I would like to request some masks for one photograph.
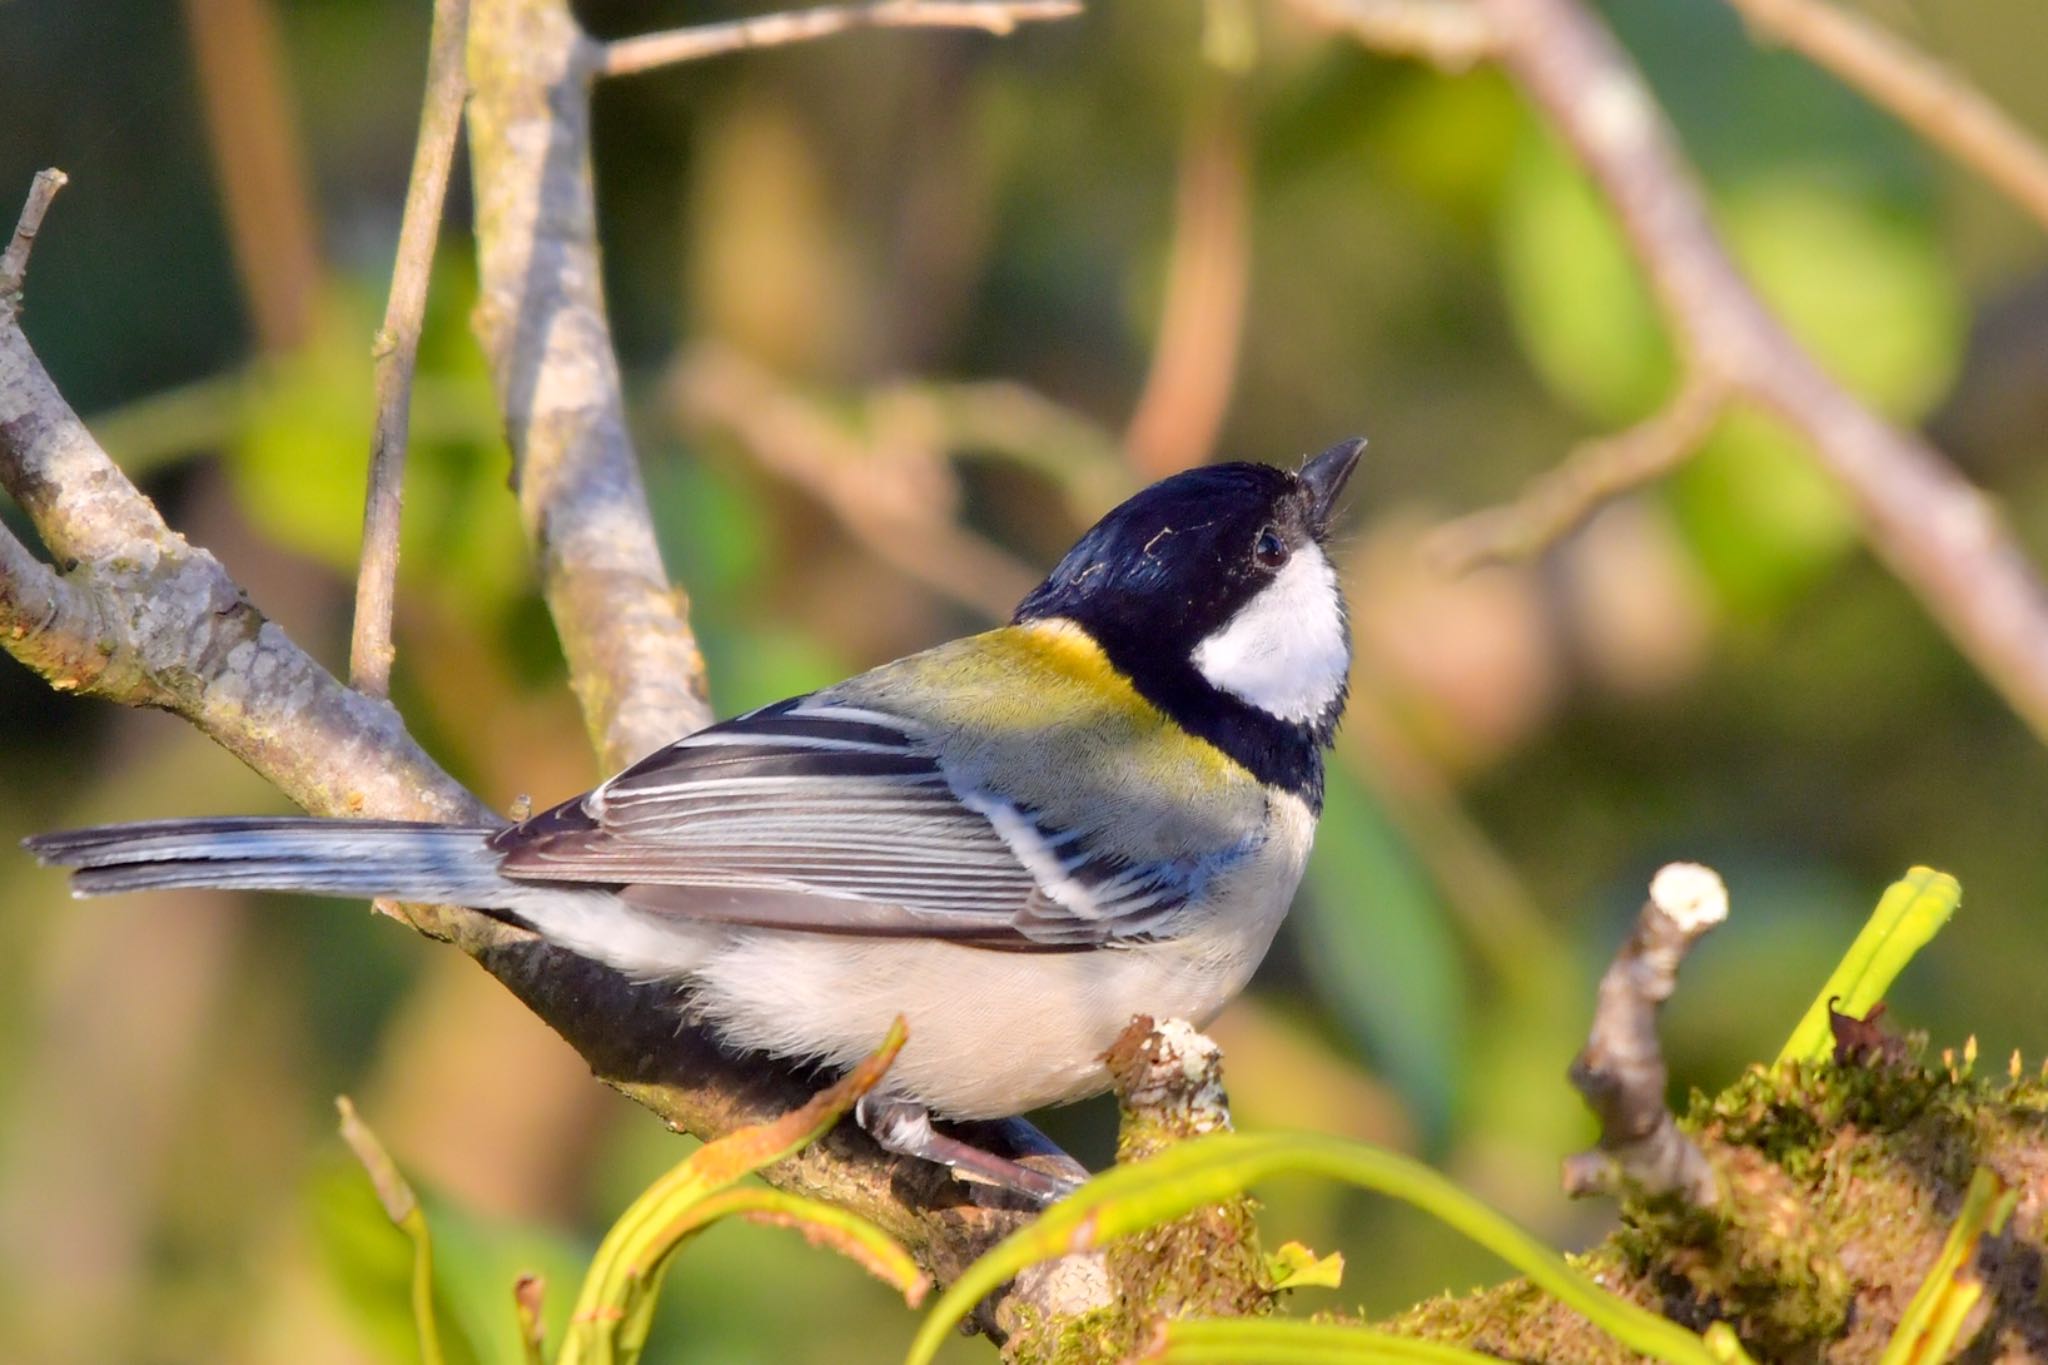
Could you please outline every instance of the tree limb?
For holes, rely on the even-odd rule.
[[[1638,71],[1602,22],[1579,0],[1473,0],[1497,39],[1496,57],[1563,141],[1606,199],[1690,367],[1779,416],[1799,434],[1857,511],[1866,541],[2036,735],[2048,740],[2048,589],[1987,498],[1918,436],[1893,426],[1864,405],[1822,369],[1750,287],[1712,226],[1705,202],[1668,122]],[[1314,12],[1330,0],[1292,0]]]
[[[376,414],[350,655],[350,684],[373,695],[387,697],[394,654],[392,632],[411,394],[435,248],[467,89],[465,66],[469,0],[435,0],[420,130],[405,201],[386,314],[375,341]]]
[[[668,582],[624,418],[622,390],[602,292],[590,160],[588,87],[601,51],[577,26],[565,0],[473,0],[468,61],[472,92],[468,113],[480,278],[475,325],[493,375],[512,450],[521,510],[539,562],[541,582],[601,764],[612,772],[711,721],[703,661],[686,618],[684,598]]]
[[[1503,33],[1502,60],[1606,195],[1670,325],[1694,360],[1795,428],[1859,513],[1867,541],[2037,735],[2048,739],[2048,592],[2019,544],[1985,497],[1922,439],[1889,424],[1846,391],[1796,342],[1743,278],[1715,231],[1671,129],[1633,65],[1603,25],[1577,0],[1481,0]]]
[[[978,30],[999,36],[1009,34],[1021,23],[1068,18],[1081,12],[1080,0],[873,0],[868,4],[833,5],[688,27],[612,41],[604,45],[597,69],[604,77],[635,74],[660,67],[756,48],[787,45],[863,28],[892,27],[930,27]]]
[[[1786,45],[1843,80],[1957,161],[1969,167],[2040,222],[2048,227],[2048,154],[2030,134],[1973,86],[1895,35],[1858,14],[1821,0],[1728,0],[1762,38]]]

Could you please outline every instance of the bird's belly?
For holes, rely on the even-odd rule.
[[[718,1031],[733,1043],[784,1056],[807,1056],[845,1066],[875,1048],[898,1012],[907,1017],[911,1038],[884,1085],[886,1090],[955,1118],[993,1118],[1085,1097],[1107,1087],[1102,1055],[1136,1012],[1206,1021],[1241,987],[1243,974],[1223,969],[1229,957],[1192,955],[1179,943],[1053,954],[992,952],[933,941],[869,941],[759,934],[736,942],[693,977],[695,1002]]]
[[[1304,813],[1266,851],[1217,889],[1199,925],[1169,941],[1061,953],[999,952],[928,940],[870,939],[756,931],[736,932],[689,976],[695,1005],[724,1038],[739,1046],[846,1066],[873,1050],[898,1012],[909,1020],[910,1039],[883,1087],[954,1118],[994,1118],[1084,1098],[1108,1086],[1102,1056],[1137,1013],[1204,1023],[1241,989],[1265,954],[1291,900],[1306,853],[1309,824]]]

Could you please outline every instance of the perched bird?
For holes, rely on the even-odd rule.
[[[1345,441],[1293,472],[1248,462],[1186,470],[1137,493],[1091,528],[1001,628],[942,645],[683,737],[587,793],[519,823],[497,828],[302,818],[192,819],[37,835],[26,844],[43,862],[73,867],[77,896],[178,886],[266,889],[460,904],[521,923],[558,945],[640,979],[678,983],[690,1012],[729,1046],[843,1068],[871,1051],[899,1012],[910,1024],[910,1043],[858,1117],[885,1147],[1049,1199],[1065,1186],[932,1128],[929,1117],[996,1118],[1085,1097],[1107,1087],[1103,1053],[1136,1013],[1205,1022],[1244,986],[1272,942],[1304,870],[1323,796],[1322,757],[1344,708],[1351,655],[1343,597],[1322,541],[1364,442]]]

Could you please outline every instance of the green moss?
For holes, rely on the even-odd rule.
[[[1255,1316],[1271,1312],[1278,1299],[1259,1240],[1255,1201],[1242,1195],[1109,1243],[1101,1252],[1114,1297],[1110,1305],[1077,1317],[1049,1321],[1034,1315],[1015,1323],[1004,1356],[1015,1365],[1090,1365],[1135,1359],[1155,1340],[1161,1324],[1174,1318]],[[1138,1161],[1213,1129],[1223,1121],[1217,1054],[1194,1055],[1159,1066],[1149,1020],[1132,1028],[1109,1055],[1122,1103],[1117,1159],[1120,1164]],[[1135,1107],[1129,1098],[1133,1087],[1145,1087],[1146,1103]]]
[[[1717,1096],[1693,1095],[1683,1121],[1718,1171],[1723,1198],[1711,1211],[1640,1198],[1623,1202],[1621,1228],[1574,1264],[1611,1291],[1696,1330],[1726,1321],[1759,1361],[1861,1362],[1877,1359],[1947,1234],[1973,1173],[1982,1165],[2021,1189],[2048,1189],[2048,1084],[2026,1076],[1972,1077],[1968,1065],[1926,1064],[1917,1044],[1890,1065],[1751,1070]],[[1196,1212],[1104,1250],[1116,1302],[1075,1320],[1019,1322],[1005,1358],[1031,1365],[1085,1365],[1142,1355],[1164,1321],[1181,1316],[1256,1315],[1274,1309],[1249,1199]],[[1635,1359],[1578,1315],[1521,1280],[1468,1295],[1430,1299],[1380,1327],[1524,1362],[1594,1365]],[[2048,1356],[2048,1306],[2042,1300],[2044,1202],[2024,1199],[2006,1234],[1983,1242],[1975,1265],[1988,1293],[1962,1335],[1984,1359]],[[1154,1115],[1127,1114],[1119,1156],[1128,1160],[1188,1136]]]
[[[1916,1047],[1899,1066],[1751,1070],[1718,1096],[1694,1096],[1683,1124],[1700,1141],[1722,1177],[1723,1203],[1709,1212],[1639,1199],[1624,1203],[1622,1228],[1577,1264],[1609,1287],[1694,1329],[1728,1320],[1759,1360],[1875,1360],[1940,1247],[1975,1169],[1987,1164],[2009,1183],[2039,1190],[2048,1180],[2048,1088],[2032,1078],[1972,1078],[1945,1065],[1925,1066]],[[1529,1362],[1604,1362],[1630,1359],[1576,1316],[1518,1280],[1469,1296],[1433,1299],[1382,1325],[1398,1331]],[[2024,1202],[2011,1230],[1985,1242],[1976,1264],[1990,1291],[1964,1336],[1989,1358],[2010,1351],[2031,1358],[2048,1340],[2048,1312],[2039,1295],[2044,1208]]]
[[[1200,1210],[1107,1246],[1103,1258],[1115,1295],[1114,1303],[1084,1315],[1050,1322],[1024,1309],[1005,1348],[1005,1359],[1016,1365],[1095,1365],[1132,1359],[1153,1340],[1160,1324],[1173,1318],[1261,1315],[1271,1311],[1279,1295],[1269,1287],[1256,1227],[1254,1201],[1241,1198]]]

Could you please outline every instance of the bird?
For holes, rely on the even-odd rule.
[[[493,826],[311,818],[201,818],[116,825],[31,836],[25,846],[43,863],[71,868],[75,897],[173,887],[239,888],[458,904],[499,917],[638,980],[674,984],[682,1009],[730,1050],[842,1070],[866,1055],[901,1014],[911,1039],[855,1118],[884,1148],[1047,1203],[1077,1183],[981,1150],[932,1121],[1002,1119],[1106,1090],[1105,1051],[1136,1015],[1206,1022],[1245,987],[1277,933],[1304,873],[1323,799],[1323,759],[1345,709],[1352,656],[1345,600],[1327,546],[1332,518],[1365,444],[1347,439],[1291,470],[1249,461],[1185,469],[1138,491],[1089,529],[1000,628],[954,640],[686,735],[583,794],[521,821]]]

